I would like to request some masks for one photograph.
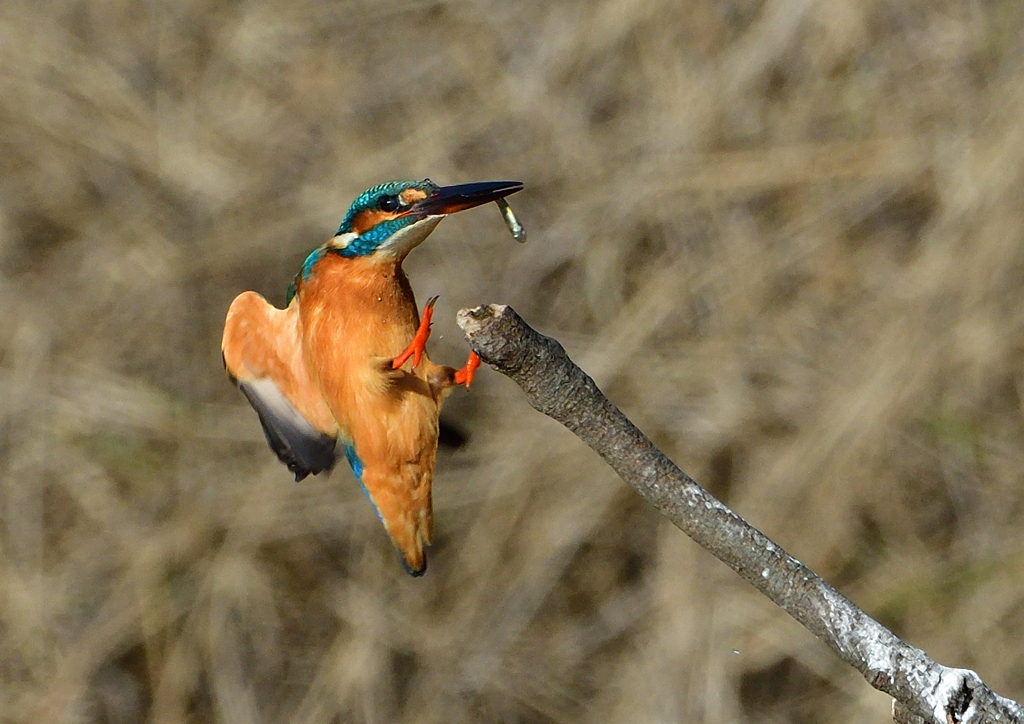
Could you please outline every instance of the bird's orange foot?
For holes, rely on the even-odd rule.
[[[468,359],[465,365],[454,373],[454,382],[457,384],[464,384],[467,389],[469,388],[474,376],[476,370],[480,365],[480,359],[475,351],[471,351]]]
[[[411,356],[413,359],[413,369],[418,366],[430,335],[430,328],[434,305],[439,297],[435,296],[428,300],[424,306],[419,327],[413,339],[405,350],[391,362],[393,369],[399,369]]]

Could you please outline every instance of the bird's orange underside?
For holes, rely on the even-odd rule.
[[[415,371],[389,369],[391,360],[405,348],[417,331],[419,319],[411,287],[398,264],[373,257],[346,258],[328,254],[304,286],[300,299],[305,360],[343,435],[352,440],[363,465],[362,482],[373,499],[387,529],[411,567],[416,568],[423,562],[423,546],[430,541],[432,527],[431,488],[436,452],[440,401],[426,380],[440,369],[424,354]]]

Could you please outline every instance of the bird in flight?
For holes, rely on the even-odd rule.
[[[432,363],[425,351],[436,296],[426,303],[421,316],[402,264],[409,252],[425,240],[446,215],[508,197],[524,188],[520,182],[502,181],[441,186],[426,180],[387,182],[368,189],[353,202],[335,235],[308,256],[288,292],[286,309],[278,309],[252,290],[236,296],[228,311],[221,345],[226,371],[257,412],[269,445],[297,480],[332,468],[337,458],[344,456],[374,507],[410,575],[421,576],[426,570],[425,546],[430,544],[433,521],[431,495],[441,402],[453,386],[470,384],[480,361],[474,352],[460,369]]]

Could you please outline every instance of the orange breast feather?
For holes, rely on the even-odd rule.
[[[390,360],[400,354],[415,334],[419,320],[414,298],[404,273],[397,264],[366,257],[348,259],[329,253],[303,284],[300,299],[302,343],[308,367],[345,439],[350,440],[362,465],[360,477],[387,530],[402,553],[408,570],[416,575],[425,569],[424,547],[430,540],[432,526],[431,487],[436,451],[440,403],[423,377],[436,366],[425,358],[415,372],[390,369]]]

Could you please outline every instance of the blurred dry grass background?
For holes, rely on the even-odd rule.
[[[436,480],[436,540],[427,577],[409,580],[347,469],[296,486],[266,447],[254,414],[223,376],[218,347],[223,315],[234,294],[254,288],[278,303],[305,254],[332,233],[354,195],[382,179],[430,177],[443,183],[515,177],[528,185],[513,201],[531,242],[514,244],[493,206],[449,219],[406,265],[420,297],[441,293],[431,354],[454,363],[466,353],[453,318],[458,307],[502,301],[561,342],[607,393],[689,473],[885,623],[944,663],[975,668],[997,692],[1024,698],[1024,389],[1024,6],[1013,0],[787,0],[536,2],[86,2],[5,1],[0,8],[0,511],[0,720],[15,722],[739,722],[889,721],[888,703],[805,632],[645,506],[568,432],[529,410],[510,382],[485,368],[470,394],[454,394],[445,418],[468,438],[443,453]]]

